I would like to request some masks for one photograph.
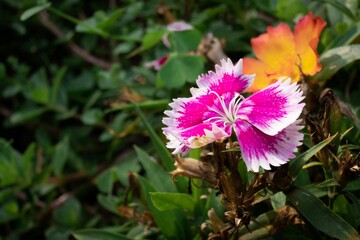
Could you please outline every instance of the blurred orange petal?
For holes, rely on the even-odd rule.
[[[301,60],[301,68],[303,73],[307,75],[313,75],[321,70],[321,66],[318,62],[317,46],[319,41],[319,39],[321,32],[327,23],[320,17],[314,17],[310,11],[309,14],[300,19],[295,26],[294,31],[296,51]]]
[[[287,24],[282,23],[275,27],[267,27],[267,33],[262,34],[258,37],[251,39],[252,48],[257,58],[261,61],[267,65],[280,70],[283,68],[284,63],[290,63],[293,65],[297,65],[299,62],[296,53],[293,33]]]
[[[246,74],[256,74],[255,79],[253,83],[246,91],[247,92],[255,92],[266,87],[272,83],[274,78],[275,82],[276,81],[275,77],[277,77],[273,74],[271,74],[271,69],[266,65],[260,61],[257,60],[252,58],[243,58],[243,73]]]

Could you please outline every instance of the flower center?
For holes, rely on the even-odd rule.
[[[210,107],[208,109],[217,114],[217,116],[210,117],[210,118],[205,121],[208,122],[212,122],[216,123],[223,122],[224,126],[228,124],[233,125],[239,117],[237,115],[240,108],[241,104],[240,104],[244,97],[238,93],[235,93],[235,95],[230,101],[222,96],[220,96],[215,92],[212,91],[211,93],[215,94],[220,104],[220,106],[217,104],[216,106]]]

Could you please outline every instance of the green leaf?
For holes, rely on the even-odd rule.
[[[165,30],[164,28],[159,28],[161,29],[158,29],[147,32],[143,38],[141,48],[143,50],[149,49],[150,48],[157,44],[160,40],[161,42],[162,37],[166,31]]]
[[[113,187],[114,177],[113,169],[109,168],[111,169],[104,171],[96,178],[95,182],[99,190],[106,193],[111,193]]]
[[[148,122],[138,106],[136,106],[136,111],[142,120],[143,123],[150,137],[151,141],[155,148],[163,166],[164,166],[165,170],[168,171],[174,170],[174,161],[172,156],[161,139],[160,138],[156,133],[152,127]]]
[[[340,184],[335,180],[337,179],[332,178],[330,179],[328,179],[322,182],[315,185],[316,187],[320,188],[336,186],[340,186]]]
[[[272,196],[271,195],[270,201],[271,199],[271,204],[274,210],[276,210],[284,206],[285,206],[286,202],[286,195],[282,192],[277,192],[277,193]]]
[[[51,100],[50,100],[53,105],[55,105],[59,90],[60,85],[67,71],[67,67],[65,66],[63,66],[56,74],[53,80],[53,83],[51,91]]]
[[[65,136],[55,147],[54,153],[52,161],[52,166],[53,170],[56,175],[61,175],[65,164],[68,159],[69,154],[70,142],[69,137],[67,136]]]
[[[125,10],[121,8],[117,8],[117,9],[108,15],[103,18],[98,24],[97,27],[103,29],[107,29],[111,27],[115,24],[116,20],[117,20],[123,15],[124,11]]]
[[[29,145],[23,155],[20,167],[21,171],[22,178],[28,183],[30,183],[32,178],[33,172],[33,163],[35,159],[36,149],[36,145],[37,144],[33,143]]]
[[[141,192],[149,210],[150,210],[157,225],[162,233],[169,239],[189,239],[190,231],[188,223],[185,219],[184,213],[182,211],[178,210],[159,211],[153,204],[150,196],[150,192],[155,192],[154,187],[143,177],[137,175],[137,178],[141,187]]]
[[[294,207],[315,227],[319,230],[323,232],[331,237],[344,240],[355,240],[360,238],[360,236],[355,229],[338,215],[329,209],[322,201],[306,190],[304,189],[297,188],[286,195]]]
[[[201,33],[199,31],[192,29],[194,30],[178,31],[172,32],[170,36],[171,47],[176,51],[179,52],[184,52],[193,51],[197,49],[202,37]]]
[[[78,230],[73,232],[72,234],[75,239],[80,240],[126,240],[131,240],[131,239],[126,237],[126,236],[108,231],[99,229],[81,229],[83,230]]]
[[[102,93],[101,91],[97,90],[98,91],[94,91],[94,93],[90,96],[83,109],[84,112],[88,111],[90,108],[91,107],[97,102],[100,97]]]
[[[298,156],[290,161],[289,171],[290,175],[294,180],[302,168],[311,157],[313,156],[324,147],[330,143],[337,135],[336,133],[334,136],[329,137]]]
[[[95,109],[90,109],[86,111],[82,114],[82,118],[81,119],[83,123],[89,125],[93,125],[99,123],[103,118],[104,114],[100,109],[94,108]]]
[[[323,2],[328,3],[337,9],[350,18],[350,19],[355,20],[355,16],[353,14],[342,2],[335,0],[320,0]]]
[[[304,1],[300,0],[277,0],[276,9],[276,15],[281,19],[292,20],[296,14],[306,13],[308,11]]]
[[[17,218],[19,217],[20,210],[17,202],[15,201],[10,201],[0,205],[0,224],[4,223]]]
[[[157,110],[162,109],[166,110],[165,109],[168,107],[169,101],[168,99],[162,99],[158,100],[148,100],[143,102],[137,103],[124,104],[118,105],[112,105],[110,109],[106,111],[106,114],[115,111],[122,110],[135,109],[137,105],[140,109],[148,110],[155,109]]]
[[[24,21],[28,19],[34,15],[51,6],[51,3],[44,3],[46,4],[36,6],[26,10],[21,14],[20,19],[22,21]]]
[[[158,164],[152,159],[150,157],[147,153],[138,147],[134,146],[136,152],[139,160],[143,166],[145,170],[148,177],[150,183],[154,186],[157,191],[166,192],[176,192],[177,190],[172,179],[171,175],[167,172]],[[155,176],[157,177],[152,177]]]
[[[119,211],[117,207],[119,206],[119,200],[115,197],[111,195],[108,195],[106,196],[102,194],[98,194],[97,196],[97,200],[102,207],[112,213],[117,214],[115,215],[120,215]]]
[[[187,194],[183,193],[178,193],[156,192],[150,192],[150,196],[152,201],[154,205],[158,210],[163,211],[177,209],[187,209],[191,212],[193,212],[195,207],[196,202],[195,201],[193,197]]]
[[[204,64],[202,58],[198,56],[182,55],[178,55],[169,58],[169,59],[160,70],[158,74],[159,74],[158,85],[161,86],[163,85],[167,88],[179,88],[183,86],[187,82],[195,82],[198,76],[203,72]]]
[[[329,49],[342,46],[351,44],[360,34],[360,21],[349,28],[346,32],[342,34],[337,38],[329,44],[327,45],[325,49]]]
[[[49,86],[46,72],[44,68],[41,68],[41,69],[35,72],[26,83],[24,91],[25,96],[37,103],[44,104],[48,104],[48,103],[50,99],[50,88]]]
[[[334,48],[328,51],[321,55],[320,59],[320,63],[321,63],[323,67],[322,69],[314,78],[320,81],[323,81],[328,79],[332,76],[340,69],[346,65],[356,60],[360,60],[360,43],[355,45],[343,46]]]
[[[63,225],[70,227],[74,227],[78,226],[81,220],[81,205],[79,201],[75,198],[71,197],[59,208],[54,211],[53,215],[54,219]]]

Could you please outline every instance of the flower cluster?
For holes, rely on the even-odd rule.
[[[175,99],[170,105],[173,109],[165,111],[167,117],[162,120],[165,125],[163,132],[169,141],[166,147],[174,149],[173,154],[187,154],[189,150],[203,146],[216,141],[221,141],[231,136],[233,131],[235,132],[243,157],[248,169],[258,173],[260,166],[265,169],[270,169],[270,165],[277,166],[286,163],[289,159],[294,157],[293,153],[301,143],[304,134],[298,131],[302,128],[297,120],[305,104],[300,103],[303,98],[301,91],[296,83],[291,84],[290,79],[278,81],[245,99],[241,94],[250,87],[256,76],[243,74],[241,59],[235,65],[229,60],[221,60],[221,65],[215,65],[215,72],[211,71],[197,78],[197,88],[190,89],[192,97]]]
[[[251,92],[255,92],[275,82],[281,77],[291,78],[292,82],[296,82],[300,80],[302,75],[313,75],[321,70],[321,66],[318,61],[317,47],[322,29],[325,27],[326,23],[321,17],[313,17],[311,12],[299,20],[296,24],[293,33],[288,25],[282,23],[275,27],[268,27],[267,32],[255,38],[251,39],[252,48],[257,59],[249,58],[244,58],[244,73],[252,74],[256,73],[256,79],[253,85],[246,91]]]

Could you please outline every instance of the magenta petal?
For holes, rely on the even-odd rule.
[[[230,59],[225,60],[221,60],[221,65],[215,65],[215,72],[210,71],[206,74],[201,75],[197,80],[197,84],[199,88],[208,92],[216,92],[220,96],[227,93],[231,93],[231,94],[243,92],[246,89],[253,83],[254,79],[254,75],[247,75],[242,73],[242,62],[241,58],[235,66]]]
[[[240,121],[235,124],[235,132],[237,136],[242,154],[243,159],[247,166],[248,171],[251,170],[258,173],[260,165],[263,169],[270,170],[270,165],[274,166],[278,166],[287,162],[291,158],[295,157],[294,153],[301,144],[304,135],[299,130],[303,127],[298,125],[300,121],[297,121],[273,136],[267,135],[255,127],[245,121]]]
[[[231,132],[230,127],[228,132],[221,128],[218,127],[224,124],[219,122],[217,126],[213,121],[205,121],[214,114],[209,114],[209,107],[213,105],[217,95],[209,94],[195,97],[175,99],[170,105],[173,109],[164,112],[168,117],[163,119],[163,123],[168,127],[163,128],[163,132],[169,141],[167,147],[175,149],[173,153],[187,153],[190,148],[196,148],[229,136]]]
[[[300,115],[305,104],[299,102],[303,99],[303,92],[301,91],[296,83],[290,84],[290,78],[284,82],[280,80],[264,89],[252,95],[243,101],[238,112],[239,119],[245,120],[263,132],[269,135],[275,135],[284,128],[296,121],[296,120]]]

